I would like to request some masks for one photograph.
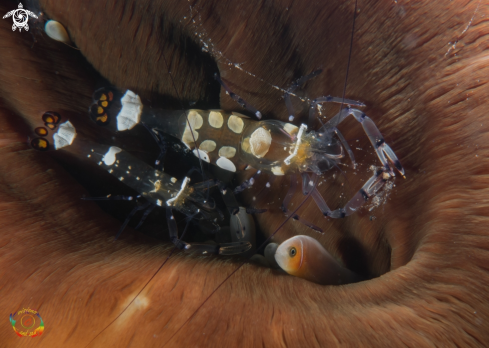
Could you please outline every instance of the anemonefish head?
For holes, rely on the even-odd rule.
[[[277,249],[275,255],[275,259],[281,268],[288,273],[294,275],[300,270],[303,265],[304,257],[304,245],[302,236],[296,236],[287,240],[280,245]]]
[[[323,247],[319,241],[309,236],[303,235],[298,235],[283,242],[277,249],[275,255],[275,259],[281,268],[289,274],[320,284],[336,284],[334,285],[344,284],[361,281],[362,278],[345,267],[341,264]]]

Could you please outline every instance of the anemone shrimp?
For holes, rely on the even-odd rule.
[[[300,128],[292,124],[275,121],[264,121],[252,126],[243,115],[227,115],[219,111],[212,111],[205,116],[210,126],[204,127],[204,136],[209,136],[209,130],[221,128],[225,120],[229,134],[236,133],[234,137],[224,134],[224,138],[234,146],[218,146],[219,159],[213,158],[215,164],[224,169],[233,172],[244,165],[255,167],[261,171],[268,171],[275,175],[298,172],[302,173],[303,191],[305,195],[311,182],[306,172],[311,172],[317,175],[332,168],[346,151],[355,166],[353,153],[343,136],[336,126],[344,120],[348,115],[352,115],[362,125],[382,164],[382,169],[377,171],[347,204],[344,208],[333,211],[328,207],[316,188],[312,188],[312,196],[324,216],[339,218],[351,215],[379,190],[389,178],[393,177],[394,173],[388,162],[389,160],[403,176],[405,172],[393,151],[385,142],[379,131],[371,119],[359,110],[347,107],[322,126],[321,130],[306,132],[307,126],[303,123]],[[128,90],[120,101],[122,108],[112,123],[117,122],[117,130],[122,131],[130,129],[140,122],[155,132],[162,131],[181,139],[183,143],[193,151],[199,159],[209,162],[209,158],[217,155],[208,155],[216,149],[216,141],[211,138],[223,133],[210,134],[210,140],[204,140],[201,148],[196,141],[199,134],[197,130],[202,126],[202,111],[194,110],[182,114],[155,110],[142,112],[143,106],[138,96]],[[98,101],[96,97],[91,111],[92,119],[103,125],[108,124],[110,120],[106,108],[109,102],[108,97],[109,93],[101,93],[105,99]],[[318,103],[333,102],[362,106],[363,104],[350,100],[328,96],[315,99],[310,105],[309,124],[313,122]],[[289,114],[289,120],[294,119],[294,111],[290,99],[290,94],[305,82],[319,73],[315,72],[310,75],[302,77],[287,90],[284,97]],[[261,117],[259,112],[234,93],[218,78],[219,82],[234,100],[251,110],[257,116]],[[294,192],[296,186],[292,185],[281,209],[287,213],[288,199]],[[284,149],[287,157],[277,152],[279,147]],[[48,20],[45,29],[49,37],[61,36],[53,35],[48,32]],[[248,187],[250,182],[246,182],[241,187]],[[271,148],[268,158],[265,157]],[[230,209],[236,211],[237,206]],[[238,187],[235,192],[243,189]]]
[[[212,180],[194,185],[190,185],[190,178],[186,177],[181,181],[162,171],[152,168],[126,151],[116,146],[105,145],[78,139],[75,127],[69,120],[63,119],[57,112],[45,112],[42,117],[45,127],[41,126],[35,129],[36,137],[30,142],[33,148],[40,151],[46,151],[52,146],[56,150],[68,148],[71,155],[82,158],[88,158],[125,184],[140,193],[145,202],[134,208],[125,221],[116,236],[118,238],[133,215],[138,211],[145,211],[137,227],[139,227],[156,206],[166,206],[166,216],[172,242],[180,249],[189,250],[198,250],[204,254],[213,253],[224,255],[229,255],[246,252],[252,247],[250,241],[241,241],[245,236],[249,237],[250,231],[239,230],[234,235],[238,241],[226,244],[213,245],[199,244],[188,244],[179,238],[177,227],[172,211],[177,210],[188,216],[189,222],[193,219],[197,218],[211,224],[215,221],[223,219],[212,198],[206,192],[216,185]],[[93,198],[97,200],[133,200],[134,196],[111,196],[107,197]],[[112,93],[103,94],[105,103],[112,99]]]
[[[156,133],[161,132],[177,138],[191,150],[197,158],[231,172],[250,167],[278,176],[289,174],[300,173],[303,181],[302,185],[305,195],[310,181],[308,173],[320,175],[335,166],[347,153],[355,168],[354,153],[337,127],[350,114],[361,124],[382,165],[382,169],[376,172],[349,202],[342,208],[331,211],[315,187],[312,195],[323,215],[335,218],[341,218],[351,215],[378,191],[388,179],[395,176],[393,166],[404,176],[404,170],[394,152],[386,142],[373,121],[360,110],[349,107],[343,109],[317,131],[306,132],[308,126],[303,124],[299,127],[292,124],[274,120],[254,122],[247,117],[238,113],[229,114],[221,110],[206,111],[202,110],[175,111],[161,110],[144,107],[138,95],[128,89],[119,101],[108,101],[107,96],[113,92],[98,91],[90,109],[91,119],[102,125],[111,125],[119,131],[131,130],[139,122]],[[364,106],[360,102],[328,96],[317,98],[310,104],[309,123],[314,123],[317,104],[327,102]],[[292,120],[295,116],[290,100],[290,93],[305,82],[320,72],[316,72],[301,78],[288,89],[284,97]],[[226,92],[261,118],[261,113],[235,94],[219,79]],[[233,191],[238,192],[251,183],[245,183]],[[108,108],[112,104],[119,104],[115,111]],[[287,211],[286,204],[283,209]]]
[[[351,215],[379,190],[390,177],[395,175],[387,160],[389,160],[403,176],[404,171],[394,152],[386,143],[372,120],[359,110],[348,107],[340,112],[318,130],[305,133],[307,127],[304,123],[298,128],[292,124],[275,121],[252,122],[240,114],[227,114],[219,110],[205,112],[201,110],[177,111],[153,110],[147,111],[143,106],[139,97],[131,91],[126,91],[114,113],[113,106],[118,104],[112,91],[101,90],[95,93],[94,103],[89,109],[93,120],[102,125],[117,125],[117,131],[131,130],[138,122],[146,126],[157,141],[162,141],[152,132],[163,132],[180,139],[199,159],[208,162],[212,159],[220,168],[234,173],[238,167],[250,166],[277,175],[298,172],[302,173],[304,196],[310,190],[315,201],[324,216],[342,218]],[[141,193],[149,201],[141,207],[135,208],[123,225],[116,238],[120,235],[132,214],[139,210],[145,210],[139,226],[155,206],[165,206],[177,208],[192,218],[197,215],[209,220],[215,219],[210,213],[204,214],[204,210],[209,210],[209,204],[199,190],[208,189],[215,184],[201,184],[197,187],[187,188],[189,177],[179,183],[163,172],[149,169],[118,147],[95,145],[80,145],[77,140],[74,154],[91,158],[94,154],[106,153],[95,161],[109,172]],[[310,179],[307,172],[318,175],[330,169],[347,153],[355,166],[353,152],[336,126],[348,115],[352,115],[362,125],[384,167],[372,176],[344,208],[331,211]],[[172,241],[182,249],[199,249],[205,253],[214,250],[221,254],[233,254],[235,249],[244,252],[251,248],[251,244],[240,242],[216,248],[200,245],[191,246],[179,239],[171,209],[167,209],[168,224]],[[77,133],[71,122],[60,123],[58,131],[51,136],[56,150],[72,145]],[[49,132],[47,128],[39,127],[35,130],[39,137],[32,140],[33,147],[39,150],[48,150],[49,142],[45,137]],[[334,102],[361,105],[357,102],[328,96],[315,99],[311,104],[309,119],[314,120],[316,104],[323,102]],[[290,118],[294,118],[290,100],[290,93],[305,81],[315,76],[317,72],[296,81],[288,90],[284,98],[287,102]],[[60,115],[48,112],[43,115],[43,120],[50,130],[55,130],[60,122]],[[241,98],[233,94],[224,83],[219,81],[234,99],[246,104]],[[162,151],[156,162],[157,166],[166,153],[161,142]],[[238,206],[230,206],[230,211],[234,216],[239,210]],[[202,145],[198,144],[199,134],[198,129],[202,135]],[[288,213],[287,204],[284,200],[283,210]],[[219,156],[213,153],[217,148]],[[200,209],[194,205],[200,203]],[[250,185],[244,182],[243,187]],[[286,198],[295,192],[291,191]],[[176,189],[175,184],[181,188]]]

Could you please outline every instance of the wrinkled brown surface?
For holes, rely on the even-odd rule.
[[[94,204],[78,199],[87,192],[48,154],[31,151],[25,141],[45,110],[55,110],[72,119],[81,137],[98,138],[94,126],[87,120],[86,109],[99,78],[95,70],[120,88],[132,88],[146,96],[163,95],[184,101],[211,101],[216,94],[210,64],[214,59],[221,74],[236,92],[260,109],[268,117],[287,119],[281,93],[269,85],[287,87],[293,80],[320,67],[325,71],[307,85],[307,96],[342,95],[354,5],[268,1],[236,2],[44,1],[46,13],[65,24],[80,52],[42,37],[32,48],[32,33],[11,32],[11,21],[0,21],[0,217],[2,224],[0,241],[0,347],[40,346],[45,347],[98,347],[278,346],[486,346],[489,340],[487,199],[488,122],[487,117],[487,8],[477,1],[425,2],[361,1],[357,18],[347,96],[367,103],[365,111],[376,123],[407,169],[407,180],[398,179],[388,202],[373,212],[378,218],[371,222],[367,211],[340,221],[326,221],[310,201],[300,213],[327,231],[323,237],[295,222],[288,222],[276,238],[280,240],[302,232],[318,238],[331,252],[350,261],[366,273],[382,277],[342,287],[321,286],[247,264],[231,277],[182,329],[187,319],[237,264],[217,258],[174,255],[130,308],[95,340],[91,340],[118,315],[168,255],[168,245],[158,245],[130,233],[115,243],[112,236],[121,224]],[[7,320],[9,314],[24,307],[38,309],[45,323],[45,335],[33,339],[16,337]],[[285,218],[275,212],[261,217],[261,229],[270,234]],[[347,139],[363,138],[360,125],[347,121],[342,129]],[[333,208],[339,204],[336,187],[325,185],[319,189]],[[212,46],[213,58],[198,53],[201,44],[195,33]],[[93,181],[115,185],[111,179],[86,169]],[[173,90],[163,56],[170,64],[179,95]],[[235,103],[223,94],[221,107],[237,110]],[[227,63],[237,63],[257,77],[247,75]],[[16,7],[15,3],[0,4],[2,14]],[[359,184],[349,172],[353,195]],[[57,156],[60,163],[71,163],[69,157]]]

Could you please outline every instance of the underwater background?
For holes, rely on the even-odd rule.
[[[489,249],[487,226],[488,143],[487,102],[487,5],[480,1],[340,1],[318,2],[279,1],[45,1],[23,1],[23,6],[39,17],[29,19],[29,31],[12,31],[12,17],[0,20],[0,220],[0,313],[4,318],[0,333],[1,347],[108,347],[323,346],[465,346],[485,346],[489,343],[487,293]],[[117,241],[113,239],[135,202],[91,202],[80,198],[138,194],[89,161],[62,151],[37,152],[29,146],[36,127],[43,126],[42,114],[50,110],[73,122],[79,138],[124,148],[152,165],[160,149],[143,127],[114,135],[99,128],[87,115],[94,90],[106,86],[137,91],[146,106],[169,109],[223,109],[253,116],[225,93],[213,75],[217,73],[235,93],[262,112],[264,119],[290,120],[282,95],[294,81],[320,68],[323,72],[299,89],[293,101],[297,125],[306,121],[310,100],[327,95],[358,100],[367,105],[361,110],[373,120],[406,169],[406,180],[398,175],[392,188],[376,203],[369,204],[345,219],[324,218],[314,201],[297,192],[289,203],[301,218],[320,228],[322,234],[283,214],[281,204],[290,184],[289,177],[260,176],[254,186],[238,196],[241,205],[269,209],[253,216],[259,244],[276,232],[271,240],[278,244],[296,235],[310,235],[347,268],[362,276],[363,281],[345,285],[319,285],[242,258],[202,255],[173,250],[163,209],[153,211],[139,231],[135,218]],[[359,168],[344,165],[323,174],[317,188],[332,209],[344,206],[371,175],[371,165],[380,165],[361,126],[352,117],[338,126],[354,152]],[[44,331],[40,337],[17,337],[7,318],[24,307],[36,310],[43,319]],[[179,178],[201,164],[177,143],[171,143],[164,168]],[[53,40],[44,31],[49,18],[63,24],[69,36],[69,44]],[[205,164],[206,174],[238,185],[253,174],[232,177]],[[193,223],[188,230],[189,241],[211,240]],[[323,104],[320,118],[325,121],[340,110],[337,104]],[[0,8],[3,15],[19,7],[16,1],[1,1]],[[174,214],[181,231],[185,225],[185,215]]]

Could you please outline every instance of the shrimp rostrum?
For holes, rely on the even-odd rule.
[[[206,181],[192,185],[189,177],[179,180],[164,172],[154,168],[119,147],[95,143],[78,137],[74,125],[68,120],[64,120],[57,112],[46,112],[42,118],[46,127],[38,127],[35,131],[37,136],[31,142],[32,147],[38,150],[47,150],[52,146],[56,150],[68,151],[74,156],[90,160],[126,185],[138,192],[145,202],[134,209],[124,223],[116,237],[118,237],[136,211],[144,210],[140,225],[152,210],[156,207],[162,207],[166,209],[166,213],[171,241],[180,249],[193,250],[204,253],[227,255],[242,253],[248,250],[252,247],[251,243],[234,238],[232,243],[225,243],[216,245],[208,244],[190,244],[183,241],[178,235],[177,225],[171,210],[176,210],[188,216],[188,222],[192,219],[214,222],[223,220],[223,214],[217,209],[214,201],[207,191],[217,184],[212,180]],[[111,199],[132,200],[133,196],[110,196],[95,199]],[[220,227],[215,223],[216,228]]]
[[[163,110],[144,106],[136,93],[128,90],[121,97],[108,101],[106,88],[95,92],[93,104],[90,109],[90,116],[97,123],[121,131],[132,129],[137,124],[142,124],[156,132],[164,133],[177,138],[191,150],[196,157],[231,172],[244,169],[248,166],[278,176],[289,174],[301,174],[304,194],[309,188],[313,190],[312,195],[323,215],[333,218],[341,218],[351,215],[379,191],[388,180],[394,177],[396,169],[404,177],[404,169],[394,152],[386,142],[374,122],[362,111],[351,106],[365,106],[361,102],[329,96],[317,98],[312,101],[309,110],[309,125],[315,120],[318,104],[328,102],[340,103],[346,106],[317,130],[308,130],[307,124],[296,125],[276,120],[257,121],[235,112],[230,113],[219,110]],[[337,126],[351,114],[362,126],[372,145],[382,165],[343,208],[331,210],[315,187],[310,188],[311,179],[309,175],[319,175],[336,166],[347,153],[355,168],[356,164],[353,153]],[[294,112],[290,99],[294,90],[310,78],[317,76],[320,70],[299,79],[286,91],[284,98],[290,115],[289,119],[293,119]],[[240,104],[261,119],[261,113],[231,91],[222,80],[216,77],[229,95]]]

